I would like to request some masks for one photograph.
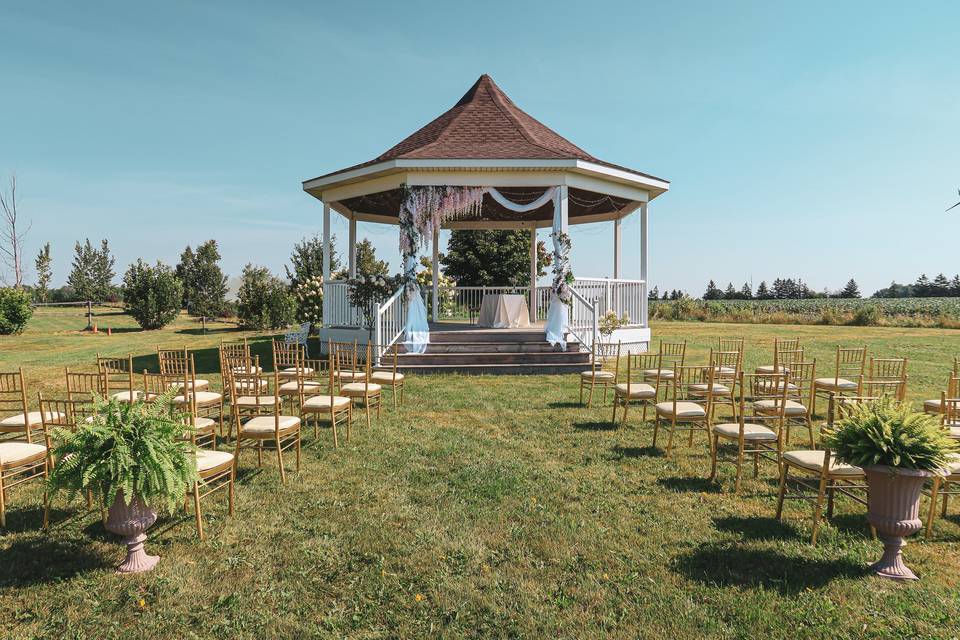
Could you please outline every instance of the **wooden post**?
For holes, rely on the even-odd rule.
[[[648,302],[647,298],[648,278],[648,204],[645,202],[640,205],[639,213],[640,219],[640,278],[644,283],[640,293],[641,297],[641,322],[643,327],[648,327]]]
[[[431,317],[433,322],[437,322],[439,318],[439,228],[434,228],[432,242],[432,294]]]
[[[621,219],[617,218],[614,222],[613,255],[613,278],[617,280],[620,276],[621,258]]]
[[[322,272],[324,288],[331,278],[331,232],[330,207],[328,203],[324,203],[323,216],[323,245]],[[330,305],[330,296],[324,295],[322,304],[323,320],[326,325],[330,316],[328,312]]]
[[[87,309],[87,319],[88,321],[87,330],[93,330],[93,322],[92,301],[86,301]]]
[[[355,218],[351,218],[349,222],[349,249],[348,272],[350,278],[355,278],[357,274],[357,259],[356,242],[357,222]]]
[[[529,320],[532,324],[537,321],[537,306],[538,302],[537,295],[537,275],[538,271],[537,248],[537,230],[535,225],[531,230],[530,237],[530,280],[529,289],[530,293]]]

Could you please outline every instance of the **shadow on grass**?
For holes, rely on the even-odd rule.
[[[859,578],[869,574],[867,566],[846,559],[828,560],[786,555],[773,549],[754,549],[735,544],[708,544],[675,560],[672,565],[674,570],[692,580],[713,586],[774,590],[786,595],[797,594],[808,588],[822,588],[834,580],[845,578]]]
[[[554,409],[586,408],[586,402],[582,403],[575,401],[559,401],[547,403],[547,407]]]
[[[716,530],[738,534],[743,538],[753,540],[783,540],[796,539],[800,535],[794,527],[783,521],[779,521],[774,518],[756,517],[744,517],[731,516],[714,518],[713,522]]]
[[[721,489],[717,483],[701,477],[669,477],[657,479],[657,484],[670,491],[677,492],[719,493]]]
[[[577,422],[572,425],[574,429],[586,431],[614,431],[619,428],[619,424],[608,421],[590,421],[588,422]]]
[[[66,541],[54,539],[46,535],[40,534],[38,536],[15,540],[0,556],[0,587],[23,587],[60,581],[80,574],[110,566],[108,560],[92,551],[88,540]]]
[[[200,376],[220,373],[219,352],[219,346],[189,350],[194,357],[197,375]],[[248,340],[251,356],[259,357],[259,364],[267,374],[272,372],[272,336],[266,336]],[[159,372],[159,363],[157,354],[154,352],[145,354],[135,355],[133,359],[133,368],[136,373],[140,373],[145,370],[151,372]],[[183,344],[178,345],[168,341],[157,346],[166,349],[174,349],[183,348]],[[232,329],[222,330],[211,330],[209,334],[222,333],[227,334],[232,333]],[[192,329],[178,331],[178,333],[186,333],[195,331]],[[200,328],[196,330],[200,334]]]
[[[617,459],[632,458],[663,457],[664,451],[656,447],[624,447],[616,445],[610,449],[612,453]]]

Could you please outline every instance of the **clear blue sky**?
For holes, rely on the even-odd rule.
[[[138,256],[174,264],[183,246],[216,237],[232,276],[249,260],[281,272],[293,242],[320,230],[321,206],[299,188],[301,180],[372,158],[451,106],[482,73],[489,73],[519,106],[598,157],[672,180],[672,190],[651,204],[651,284],[701,293],[708,277],[724,283],[801,276],[815,289],[838,288],[853,275],[865,292],[921,273],[960,272],[957,254],[960,213],[944,214],[960,187],[960,4],[953,2],[654,3],[512,2],[407,2],[306,3],[168,2],[146,9],[138,3],[6,3],[0,11],[0,172],[19,174],[22,213],[34,221],[27,244],[30,262],[43,241],[53,243],[56,285],[64,281],[76,239],[108,237],[121,271]],[[574,227],[573,269],[580,275],[610,275],[611,223]],[[374,241],[379,255],[398,267],[396,227],[362,224],[359,231]],[[636,220],[625,222],[625,277],[637,276]],[[336,215],[334,230],[345,242],[347,223]]]

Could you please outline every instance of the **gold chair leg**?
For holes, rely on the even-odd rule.
[[[280,469],[281,483],[285,485],[285,472],[283,463],[281,443],[279,437],[275,437],[275,441],[277,449],[277,457]]]
[[[194,482],[193,491],[193,499],[197,532],[201,541],[205,541],[201,512],[199,489],[199,480]]]
[[[778,521],[782,519],[783,505],[784,505],[787,477],[789,469],[788,465],[784,463],[781,467],[778,495],[778,503],[775,517]]]
[[[228,515],[232,516],[234,515],[235,483],[235,468],[232,468],[230,472],[228,488]]]
[[[818,493],[814,513],[813,530],[811,540],[811,545],[816,545],[820,522],[823,510],[823,503],[826,492],[826,486],[828,480],[826,476],[821,476],[821,477],[818,487]]]

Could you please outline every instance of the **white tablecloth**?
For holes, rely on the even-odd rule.
[[[478,325],[483,327],[498,328],[526,328],[530,326],[529,317],[529,311],[525,296],[517,294],[490,294],[483,297],[479,313]]]

